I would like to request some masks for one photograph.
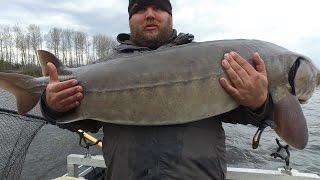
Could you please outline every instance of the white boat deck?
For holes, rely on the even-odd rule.
[[[226,179],[229,180],[271,180],[269,179],[276,180],[320,180],[320,176],[315,174],[307,173],[303,173],[296,170],[287,171],[282,168],[280,168],[277,170],[250,169],[246,168],[236,168],[228,167],[227,171],[227,175]],[[95,156],[86,156],[82,155],[72,154],[67,157],[68,173],[61,177],[55,179],[58,180],[73,180],[84,179],[83,177],[87,174],[92,171],[93,167],[106,168],[103,157],[101,155]],[[79,169],[82,168],[82,170]]]

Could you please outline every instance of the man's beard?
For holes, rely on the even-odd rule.
[[[139,46],[146,47],[148,47],[152,49],[156,49],[161,46],[167,44],[172,37],[173,31],[172,25],[172,21],[170,19],[166,19],[168,20],[161,26],[159,24],[156,20],[147,20],[142,26],[138,26],[133,24],[130,22],[131,37],[131,41],[135,44]],[[152,34],[145,32],[144,29],[147,25],[156,25],[158,28],[158,33]]]

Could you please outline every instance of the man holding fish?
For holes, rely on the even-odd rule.
[[[248,124],[258,126],[271,114],[272,104],[268,94],[268,80],[264,62],[257,52],[253,54],[254,67],[234,51],[224,55],[221,65],[228,76],[219,79],[221,85],[230,96],[241,106],[227,113],[194,122],[176,125],[154,126],[135,126],[111,124],[90,120],[86,120],[65,124],[59,124],[60,127],[75,131],[79,129],[96,132],[102,127],[104,132],[103,146],[103,152],[107,168],[106,179],[112,180],[117,179],[199,179],[203,180],[210,179],[225,179],[226,165],[225,133],[222,127],[222,122]],[[117,38],[120,44],[115,50],[115,55],[124,56],[129,53],[148,51],[191,43],[194,37],[190,34],[177,33],[172,24],[172,8],[169,0],[130,0],[128,6],[130,30],[130,34],[119,34]],[[43,115],[53,124],[60,117],[79,107],[83,98],[85,89],[74,79],[60,82],[56,68],[52,63],[48,63],[48,69],[50,77],[50,81],[42,97],[41,104]]]

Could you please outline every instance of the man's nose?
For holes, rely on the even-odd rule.
[[[146,11],[146,13],[145,17],[148,18],[155,18],[155,11],[152,7],[148,7]]]

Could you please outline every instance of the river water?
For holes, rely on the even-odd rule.
[[[21,179],[51,179],[65,174],[67,170],[66,165],[66,158],[68,154],[77,153],[83,154],[87,151],[78,145],[79,141],[78,135],[51,125],[45,125],[40,130],[32,142],[29,148],[23,168]],[[256,151],[251,148],[251,140],[256,131],[255,127],[251,126],[224,124],[226,135],[228,166],[233,167],[254,168],[269,169],[274,170],[284,165],[283,161],[271,157],[270,154],[276,151],[277,145],[275,140],[276,134],[269,128],[266,129],[262,136],[259,147]],[[318,89],[310,100],[308,104],[303,105],[303,110],[306,117],[309,129],[309,142],[307,147],[303,150],[290,149],[291,155],[291,166],[299,171],[320,174],[320,133],[319,129],[320,109],[320,92]],[[14,106],[14,103],[3,98],[3,91],[0,90],[0,103],[8,103]],[[92,155],[101,154],[101,151],[94,147],[89,150]],[[103,136],[101,132],[95,135],[100,138]],[[9,95],[5,93],[7,97]]]

